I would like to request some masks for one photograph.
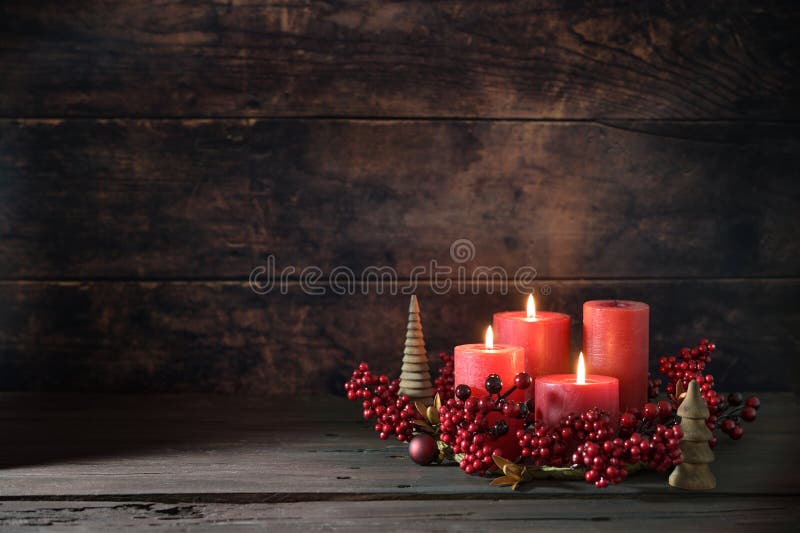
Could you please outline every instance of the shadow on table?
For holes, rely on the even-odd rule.
[[[218,449],[255,440],[265,443],[281,437],[275,422],[279,417],[270,412],[269,403],[264,399],[214,396],[174,395],[153,396],[113,395],[104,396],[71,394],[26,394],[0,395],[0,420],[3,436],[0,440],[0,469],[28,465],[37,465],[90,457],[139,455],[158,450]]]

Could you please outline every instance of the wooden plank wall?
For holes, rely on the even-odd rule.
[[[580,345],[580,305],[585,298],[639,298],[652,304],[652,358],[708,335],[723,348],[714,372],[724,388],[798,390],[800,255],[796,229],[800,200],[800,46],[796,37],[800,14],[796,2],[725,1],[567,2],[182,2],[8,1],[0,6],[0,388],[96,391],[192,391],[304,393],[338,390],[348,368],[362,358],[389,372],[399,366],[407,295],[378,294],[373,283],[358,284],[356,295],[309,296],[293,278],[286,293],[254,294],[247,285],[250,273],[273,253],[278,268],[390,266],[407,280],[416,265],[451,264],[450,244],[463,237],[475,244],[475,257],[463,266],[534,267],[540,307],[568,311],[574,318],[573,345]],[[475,283],[466,294],[437,295],[422,279],[420,293],[430,349],[476,340],[494,310],[520,307],[521,294],[488,294],[487,283]]]

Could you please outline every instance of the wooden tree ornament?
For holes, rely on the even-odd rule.
[[[680,443],[683,462],[675,467],[669,478],[669,485],[688,490],[704,490],[716,488],[716,480],[708,465],[714,461],[714,455],[708,444],[713,435],[706,425],[706,420],[710,414],[706,404],[701,395],[699,384],[695,381],[690,381],[685,398],[678,408],[677,413],[681,418],[681,428],[683,432],[683,437]]]
[[[407,394],[412,400],[428,404],[432,403],[433,389],[428,358],[421,324],[419,303],[416,296],[412,295],[410,300],[408,321],[403,360],[401,371],[399,394]]]

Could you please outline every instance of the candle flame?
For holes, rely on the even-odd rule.
[[[490,326],[489,326],[486,331],[485,338],[485,349],[493,349],[494,347],[494,343],[492,327]]]
[[[536,319],[536,311],[534,299],[532,294],[530,294],[527,303],[527,310],[526,314],[528,319]]]
[[[577,384],[586,384],[586,372],[584,358],[582,351],[579,356],[578,362],[577,373]]]

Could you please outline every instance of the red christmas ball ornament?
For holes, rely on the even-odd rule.
[[[435,459],[438,449],[435,439],[431,436],[427,434],[419,434],[412,439],[409,444],[409,456],[414,462],[420,465],[428,465]]]

